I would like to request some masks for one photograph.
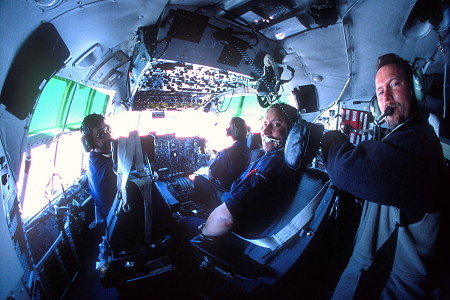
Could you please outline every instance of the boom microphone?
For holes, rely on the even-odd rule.
[[[375,121],[375,122],[378,126],[384,123],[385,119],[385,117],[392,115],[393,115],[395,108],[391,106],[387,106],[385,110]]]
[[[269,143],[273,143],[278,146],[279,145],[281,144],[281,141],[277,139],[266,137],[264,137],[263,142]]]

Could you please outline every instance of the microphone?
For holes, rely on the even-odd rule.
[[[266,137],[264,137],[263,142],[269,143],[273,143],[278,146],[279,145],[281,144],[281,141],[277,139]]]
[[[395,108],[391,106],[387,106],[385,110],[375,121],[376,125],[378,125],[378,126],[384,123],[385,119],[385,117],[389,116],[393,114],[395,110]]]

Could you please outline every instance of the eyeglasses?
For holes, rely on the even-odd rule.
[[[107,133],[111,133],[111,129],[109,125],[106,125],[106,126],[98,130],[98,132],[96,136],[96,137],[100,139],[104,139],[106,134]]]

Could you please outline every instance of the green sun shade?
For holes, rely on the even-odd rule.
[[[259,104],[256,95],[239,95],[225,98],[219,111],[224,114],[230,114],[230,116],[242,117],[257,116],[261,118],[263,117],[267,109],[268,108],[262,108]],[[282,97],[276,101],[278,102],[289,103],[289,99],[286,97]]]
[[[53,77],[46,85],[41,94],[31,120],[29,134],[37,134],[39,133],[52,134],[60,133],[64,127],[68,130],[75,130],[79,128],[84,117],[89,114],[94,113],[105,114],[110,96],[87,86],[63,78]]]

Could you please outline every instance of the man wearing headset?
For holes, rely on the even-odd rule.
[[[380,141],[372,140],[362,142],[355,147],[340,131],[329,131],[322,137],[322,155],[325,166],[334,185],[360,198],[365,200],[364,206],[352,256],[334,292],[333,299],[429,299],[432,287],[432,270],[441,220],[441,207],[444,199],[440,191],[444,168],[444,160],[441,145],[432,127],[428,122],[427,114],[419,110],[413,84],[413,70],[407,61],[394,54],[387,54],[379,57],[375,82],[378,105],[391,132]]]
[[[230,189],[231,185],[247,167],[250,151],[246,144],[246,137],[248,132],[248,128],[244,120],[239,117],[233,117],[230,121],[229,126],[226,131],[228,136],[232,137],[234,144],[230,147],[223,150],[220,153],[212,163],[209,168],[208,178],[213,181],[217,180],[220,185],[228,190]]]
[[[111,152],[111,131],[109,125],[106,124],[104,116],[94,113],[85,117],[82,123],[81,130],[83,136],[81,140],[86,151],[90,152],[89,161],[89,166],[87,171],[88,181],[90,193],[94,201],[100,221],[105,221],[115,197],[117,189],[117,177],[113,170],[113,162]]]

